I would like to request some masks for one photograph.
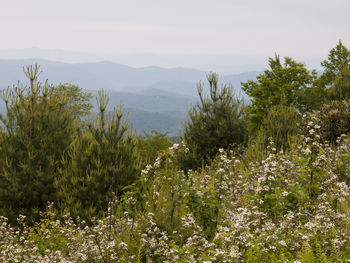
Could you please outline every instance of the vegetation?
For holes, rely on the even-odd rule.
[[[284,57],[284,64],[282,64],[280,57],[276,54],[274,58],[269,58],[269,70],[265,70],[263,74],[257,76],[257,81],[249,81],[242,84],[243,89],[248,95],[252,97],[252,103],[248,107],[252,132],[258,131],[272,106],[279,105],[283,100],[286,106],[294,107],[298,112],[302,113],[314,108],[314,103],[319,103],[314,96],[315,94],[322,95],[312,84],[316,78],[316,71],[309,72],[303,63],[299,63],[288,57]]]
[[[67,214],[62,221],[55,219],[51,205],[43,218],[32,228],[22,225],[21,231],[16,231],[7,223],[5,218],[1,218],[0,231],[1,260],[7,262],[13,261],[94,262],[294,262],[317,262],[321,258],[326,262],[345,262],[350,256],[349,200],[350,187],[342,178],[349,173],[350,142],[343,137],[336,148],[321,144],[317,138],[317,125],[309,125],[310,131],[299,147],[288,153],[277,153],[272,144],[267,157],[261,162],[253,162],[247,167],[237,158],[222,150],[216,160],[202,172],[189,172],[187,176],[181,171],[175,169],[174,163],[177,154],[184,150],[184,146],[176,145],[171,148],[163,161],[148,166],[142,173],[140,180],[120,199],[115,199],[109,206],[110,215],[89,225],[81,221],[73,221]]]
[[[77,90],[77,96],[71,99],[66,96],[66,89],[56,90],[46,83],[43,85],[37,81],[37,77],[40,73],[38,65],[25,68],[25,73],[30,82],[30,87],[18,85],[10,89],[3,90],[2,97],[7,107],[7,115],[0,118],[3,125],[0,140],[0,165],[1,169],[0,184],[0,208],[1,214],[9,217],[12,223],[19,214],[26,214],[30,220],[37,218],[39,211],[44,210],[48,201],[57,202],[57,192],[54,184],[55,178],[59,170],[64,168],[63,159],[67,158],[67,149],[73,140],[74,132],[81,116],[73,109],[86,101],[80,99],[81,90]]]
[[[297,124],[299,120],[298,115],[294,107],[284,105],[283,102],[281,104],[274,106],[268,111],[267,116],[264,120],[261,127],[258,135],[262,140],[262,147],[265,148],[268,146],[271,140],[274,142],[277,150],[285,150],[289,149],[292,142],[292,138],[299,133],[299,128]]]
[[[205,96],[203,92],[203,84],[200,82],[197,87],[200,100],[189,112],[188,116],[188,120],[185,125],[183,139],[189,149],[189,152],[184,160],[184,169],[195,169],[202,166],[202,162],[206,164],[215,157],[219,148],[227,149],[232,148],[235,144],[244,145],[247,139],[247,135],[245,118],[242,101],[241,99],[235,98],[231,86],[226,85],[219,89],[218,80],[218,75],[212,73],[207,75],[207,79],[209,83],[209,96]]]
[[[323,85],[328,86],[332,86],[335,82],[336,78],[340,76],[343,76],[343,71],[345,68],[349,68],[350,64],[350,50],[341,43],[340,39],[336,47],[330,50],[329,54],[327,59],[321,62],[321,65],[324,69],[324,71],[320,78],[319,82]]]
[[[165,133],[155,132],[136,135],[129,127],[120,105],[109,116],[106,112],[109,97],[101,90],[97,99],[100,111],[95,115],[90,113],[89,95],[77,87],[66,84],[55,87],[37,82],[39,71],[37,66],[25,68],[25,72],[30,82],[30,87],[17,86],[2,91],[2,96],[7,108],[7,116],[1,116],[0,145],[0,262],[284,262],[347,262],[350,258],[350,111],[348,73],[350,54],[340,41],[323,64],[326,70],[319,76],[291,58],[286,58],[283,66],[278,56],[269,60],[270,69],[244,85],[247,92],[252,98],[252,104],[246,107],[233,94],[229,85],[219,89],[217,75],[208,73],[209,93],[205,96],[202,84],[198,86],[199,102],[190,112],[181,143],[172,145]],[[311,100],[316,93],[320,101]]]
[[[143,165],[144,166],[155,161],[161,152],[166,150],[173,145],[173,142],[167,137],[167,133],[162,133],[152,129],[151,133],[144,132],[143,136],[139,135],[137,138],[137,149],[141,156]]]
[[[79,216],[85,219],[89,219],[106,211],[108,203],[114,195],[120,196],[123,192],[123,188],[133,183],[137,178],[137,174],[140,169],[140,162],[135,150],[136,142],[132,135],[128,130],[127,122],[122,121],[123,112],[121,108],[115,110],[110,116],[106,116],[105,112],[108,102],[108,97],[103,91],[99,93],[98,104],[101,112],[97,116],[90,118],[87,129],[78,133],[69,150],[69,157],[65,161],[65,169],[60,170],[59,179],[55,182],[60,195],[60,211],[69,212],[75,217]]]

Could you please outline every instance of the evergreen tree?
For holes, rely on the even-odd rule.
[[[98,103],[100,112],[97,116],[90,118],[87,130],[82,131],[75,139],[70,150],[70,154],[65,163],[66,168],[62,170],[60,180],[57,181],[57,186],[59,190],[60,208],[62,210],[69,211],[73,217],[79,216],[88,220],[105,212],[111,199],[115,195],[120,196],[123,192],[125,187],[131,184],[138,178],[140,158],[136,155],[135,140],[128,127],[127,121],[123,121],[123,112],[121,107],[114,110],[112,114],[108,115],[105,111],[108,103],[108,96],[103,92],[99,92]]]
[[[188,120],[185,124],[184,134],[183,139],[189,149],[188,157],[183,160],[183,165],[186,169],[190,168],[193,169],[201,167],[203,161],[207,163],[214,158],[217,153],[219,148],[228,149],[234,145],[246,144],[247,134],[244,116],[243,105],[242,100],[234,97],[231,85],[225,85],[219,89],[218,82],[218,75],[211,73],[206,76],[209,83],[209,96],[203,95],[203,84],[200,82],[197,87],[200,100],[188,113]]]
[[[29,220],[36,218],[35,211],[44,211],[48,201],[56,201],[57,195],[54,185],[58,170],[63,168],[62,160],[67,157],[67,149],[71,143],[75,130],[75,123],[78,118],[71,113],[69,106],[69,96],[57,92],[53,86],[49,86],[47,82],[43,85],[37,80],[40,73],[39,65],[25,67],[25,73],[30,82],[29,87],[18,84],[11,89],[4,89],[1,94],[1,98],[5,103],[7,111],[6,115],[0,117],[3,126],[0,139],[0,213],[10,218],[12,223],[19,214],[25,214]]]
[[[350,50],[346,47],[342,43],[340,39],[336,47],[330,50],[329,54],[327,59],[321,62],[321,66],[325,69],[319,80],[320,84],[321,85],[329,87],[333,86],[335,79],[338,77],[342,78],[344,72],[347,73],[346,69],[350,69]]]

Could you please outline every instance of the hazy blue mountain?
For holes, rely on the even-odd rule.
[[[169,68],[151,67],[135,68],[111,62],[100,62],[73,64],[37,59],[24,59],[22,60],[0,60],[0,87],[5,87],[17,83],[18,80],[25,81],[25,77],[22,68],[25,65],[37,63],[40,65],[43,72],[41,76],[41,80],[49,79],[50,83],[56,84],[60,83],[69,83],[76,84],[84,89],[91,90],[98,90],[103,88],[107,90],[122,91],[138,91],[144,89],[155,88],[183,94],[192,95],[196,95],[196,85],[200,80],[205,81],[206,77],[205,72],[200,70],[185,68]],[[239,90],[241,80],[254,79],[258,72],[250,72],[234,75],[220,76],[221,81],[225,83],[231,81],[235,89]]]
[[[82,63],[96,61],[104,61],[106,60],[136,67],[143,67],[153,65],[157,65],[163,67],[172,67],[180,65],[185,67],[199,69],[202,71],[214,71],[223,74],[229,74],[252,71],[261,70],[266,66],[266,57],[253,55],[241,54],[232,55],[227,54],[223,55],[223,54],[180,55],[145,53],[134,53],[130,54],[120,53],[102,53],[98,54],[57,49],[25,48],[23,49],[0,49],[0,59],[15,59],[38,58],[54,61],[59,61],[69,63]]]
[[[134,108],[152,112],[157,112],[169,114],[169,112],[177,112],[186,113],[189,109],[197,100],[197,98],[193,96],[183,95],[155,89],[150,89],[146,90],[143,90],[135,93],[110,91],[108,92],[109,98],[108,110],[112,109],[121,103],[123,104],[125,108]],[[95,98],[97,95],[97,91],[91,91],[91,92]],[[96,105],[96,101],[94,98],[92,102],[95,107]]]
[[[138,132],[144,130],[149,131],[153,129],[164,131],[169,130],[171,135],[175,135],[180,130],[190,108],[198,101],[198,96],[196,87],[198,82],[202,81],[206,87],[206,73],[200,70],[184,68],[171,68],[151,67],[135,68],[112,62],[98,62],[73,64],[37,59],[26,59],[22,60],[0,60],[0,88],[4,88],[10,85],[17,84],[18,80],[24,83],[29,83],[24,75],[22,67],[25,65],[38,63],[43,71],[40,77],[41,82],[48,79],[51,84],[65,83],[70,83],[78,85],[85,90],[89,90],[96,96],[97,90],[104,89],[110,93],[109,111],[121,103],[130,110],[129,117],[131,123]],[[231,83],[235,90],[236,94],[244,95],[240,88],[240,82],[255,78],[260,72],[249,72],[245,73],[220,76],[220,83]],[[4,112],[4,105],[0,102],[0,112]],[[94,98],[92,102],[95,106],[96,102]]]
[[[0,68],[1,76],[7,76],[0,78],[0,87],[5,87],[12,83],[17,83],[18,80],[25,80],[22,68],[25,65],[37,63],[41,65],[42,72],[41,79],[49,79],[50,83],[56,84],[60,83],[69,83],[76,84],[84,89],[91,90],[98,90],[103,88],[109,90],[121,91],[126,90],[130,91],[132,87],[148,87],[163,81],[183,81],[193,83],[205,78],[205,73],[199,70],[182,68],[174,68],[168,69],[157,67],[134,68],[119,64],[110,62],[100,62],[88,63],[72,64],[50,61],[39,59],[27,59],[23,60],[0,60]]]
[[[156,130],[160,132],[168,132],[168,136],[176,136],[180,134],[184,123],[186,118],[186,114],[180,114],[179,116],[175,116],[164,114],[157,112],[151,112],[145,111],[138,109],[133,108],[129,108],[125,110],[128,121],[135,130],[142,135],[143,131],[149,132],[153,130]]]

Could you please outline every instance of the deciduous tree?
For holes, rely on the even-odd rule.
[[[258,75],[256,80],[254,82],[253,80],[242,83],[242,89],[252,98],[252,102],[248,107],[248,111],[250,115],[250,120],[252,131],[257,131],[263,122],[271,108],[281,103],[282,97],[285,101],[285,105],[289,107],[293,107],[300,113],[304,112],[313,108],[315,103],[315,99],[313,95],[319,94],[320,90],[312,85],[317,76],[316,72],[307,70],[304,64],[296,61],[289,57],[284,57],[284,63],[282,63],[280,58],[277,54],[274,58],[269,58],[269,65],[270,69],[265,70],[263,74]]]

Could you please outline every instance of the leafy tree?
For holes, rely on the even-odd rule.
[[[269,65],[270,69],[265,70],[263,74],[258,75],[256,81],[248,81],[242,84],[242,88],[252,99],[252,103],[248,107],[248,111],[250,114],[251,127],[253,131],[257,131],[262,124],[270,109],[276,105],[281,104],[282,97],[285,100],[286,106],[294,107],[300,113],[304,112],[314,107],[315,95],[320,93],[319,87],[318,89],[311,86],[316,78],[316,71],[309,72],[303,63],[299,63],[288,57],[284,57],[284,61],[283,65],[280,58],[277,54],[274,58],[269,58]]]
[[[94,216],[100,215],[107,210],[108,204],[114,195],[121,196],[125,187],[133,183],[138,177],[138,173],[140,170],[140,158],[137,154],[136,149],[136,142],[131,132],[129,131],[127,121],[123,121],[123,112],[121,106],[108,115],[105,111],[108,103],[108,97],[102,90],[97,100],[100,112],[97,116],[90,118],[87,130],[82,131],[75,139],[70,150],[70,156],[65,161],[65,169],[62,169],[60,179],[56,181],[59,191],[60,209],[68,211],[75,217],[79,216],[85,219],[90,219]]]
[[[83,92],[81,88],[78,86],[66,83],[64,84],[60,84],[54,88],[53,93],[53,94],[57,99],[60,97],[66,97],[67,99],[67,106],[70,112],[75,116],[79,117],[80,119],[82,118],[86,118],[90,112],[93,106],[90,102],[92,98],[92,94],[88,92]]]
[[[321,61],[321,65],[324,69],[324,71],[319,80],[321,86],[322,85],[327,86],[329,87],[333,85],[336,78],[337,77],[342,77],[344,72],[345,72],[346,74],[346,70],[344,71],[344,68],[349,70],[350,64],[350,51],[347,47],[342,44],[341,40],[340,39],[336,47],[330,50],[327,60]]]
[[[75,123],[79,118],[79,114],[72,114],[71,105],[79,108],[80,103],[87,103],[84,99],[77,101],[70,95],[62,93],[46,83],[43,85],[37,80],[40,73],[39,65],[25,67],[24,71],[30,82],[30,87],[19,85],[2,90],[1,97],[5,103],[7,111],[6,115],[0,117],[3,127],[0,139],[0,206],[1,214],[6,216],[13,220],[20,214],[25,214],[30,219],[35,219],[35,211],[45,209],[48,201],[56,201],[57,195],[54,183],[58,171],[64,167],[62,162],[67,156],[67,149],[71,143],[76,129]],[[86,97],[79,88],[74,91]]]
[[[335,77],[333,81],[333,85],[327,90],[329,97],[330,100],[339,100],[350,99],[350,66],[344,66],[341,70]]]
[[[183,160],[183,164],[185,168],[197,168],[201,167],[203,161],[206,163],[215,157],[219,148],[228,149],[235,144],[245,144],[247,139],[247,134],[242,100],[234,97],[231,85],[224,85],[219,90],[218,79],[218,74],[211,73],[206,76],[209,83],[209,96],[203,95],[203,84],[200,82],[197,87],[200,100],[188,113],[188,120],[185,124],[184,134],[183,139],[189,149],[189,153],[187,159]]]

